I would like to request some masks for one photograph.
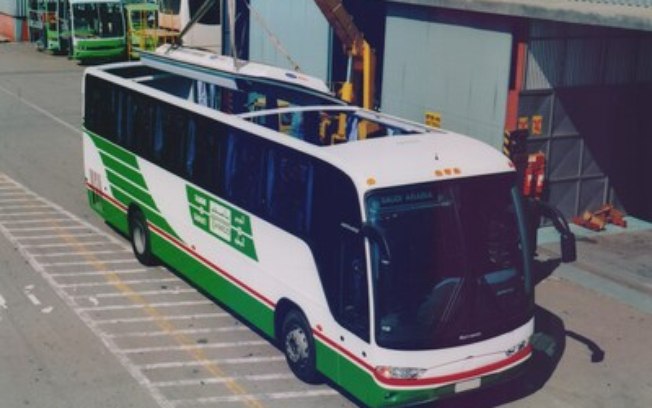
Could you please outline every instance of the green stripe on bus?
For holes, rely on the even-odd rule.
[[[173,244],[156,234],[152,234],[152,248],[157,257],[173,268],[213,298],[241,316],[270,337],[274,335],[274,311],[251,295]]]
[[[85,131],[91,138],[95,145],[99,150],[107,153],[112,156],[133,167],[138,169],[138,164],[135,155],[129,152],[124,149],[92,132],[85,130]]]
[[[149,193],[135,186],[110,169],[107,169],[107,177],[115,196],[115,192],[118,188],[122,194],[126,194],[132,198],[132,199],[141,204],[149,207],[154,210],[159,211],[154,201]]]
[[[274,334],[274,311],[261,301],[230,281],[166,239],[153,231],[150,231],[152,249],[155,255],[165,263],[199,287],[207,294],[244,318],[271,338]],[[103,198],[99,198],[102,202],[102,212],[98,211],[109,223],[123,232],[127,231],[127,218],[125,213],[111,202]],[[148,218],[148,220],[158,226],[162,219],[150,213],[148,215],[158,220]],[[93,193],[88,193],[89,201]]]
[[[147,189],[145,181],[143,177],[138,170],[131,167],[125,165],[120,161],[115,159],[111,156],[104,152],[99,152],[104,166],[120,175],[126,179],[144,189]]]
[[[155,226],[177,239],[181,239],[169,224],[159,213],[144,205],[144,203],[134,199],[134,198],[124,193],[120,190],[111,186],[113,195],[114,198],[127,208],[132,204],[138,206],[147,220]]]

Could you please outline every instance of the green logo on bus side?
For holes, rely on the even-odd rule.
[[[242,212],[223,202],[211,197],[187,184],[187,194],[190,205],[190,214],[193,224],[197,227],[228,244],[235,249],[252,259],[258,261],[253,239],[250,217]]]

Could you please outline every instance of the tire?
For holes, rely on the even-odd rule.
[[[321,376],[316,368],[315,342],[310,328],[303,314],[296,309],[292,309],[284,316],[281,333],[282,333],[281,343],[288,365],[297,378],[309,384],[316,384],[321,382]]]
[[[133,252],[135,256],[141,264],[148,266],[152,266],[156,264],[156,259],[151,251],[150,233],[145,218],[139,210],[133,212],[129,219],[129,234]]]

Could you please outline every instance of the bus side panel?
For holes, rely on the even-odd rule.
[[[274,315],[273,310],[238,287],[219,274],[210,267],[199,261],[185,250],[181,249],[168,238],[156,233],[151,233],[152,247],[156,256],[189,280],[197,287],[244,318],[270,337],[274,335]]]

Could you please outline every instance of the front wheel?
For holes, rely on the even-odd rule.
[[[283,321],[282,330],[282,344],[288,365],[294,374],[301,380],[310,384],[315,384],[320,382],[321,378],[316,368],[315,344],[311,329],[302,313],[297,310],[292,310],[288,312]]]
[[[129,217],[129,230],[132,247],[134,254],[140,263],[147,266],[151,266],[156,264],[156,260],[151,250],[150,236],[148,227],[144,217],[140,211],[136,211]]]

